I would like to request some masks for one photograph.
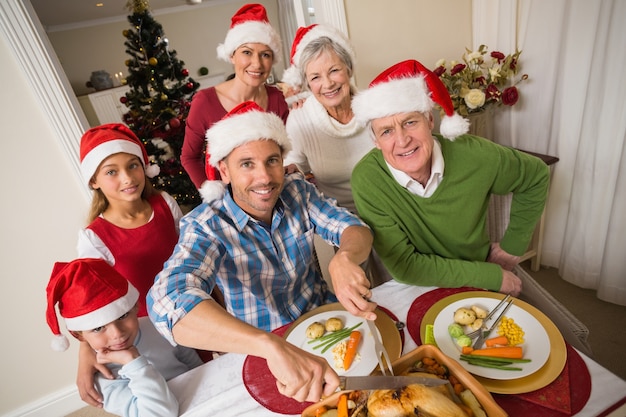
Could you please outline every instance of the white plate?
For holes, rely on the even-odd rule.
[[[550,353],[550,342],[547,332],[538,320],[527,311],[513,303],[504,316],[512,318],[521,327],[525,334],[525,343],[521,345],[524,352],[524,358],[531,359],[529,363],[514,364],[514,366],[522,368],[522,371],[508,371],[482,367],[471,365],[464,361],[460,360],[461,349],[455,342],[448,332],[448,327],[453,321],[454,312],[459,308],[463,307],[470,308],[473,304],[489,311],[497,305],[500,300],[491,298],[476,297],[463,299],[454,302],[443,308],[434,321],[434,334],[435,340],[441,351],[450,357],[458,361],[470,373],[484,377],[501,380],[510,380],[527,376],[532,374],[541,368],[546,362]],[[498,336],[495,329],[489,337]]]
[[[378,363],[375,351],[374,339],[367,324],[363,318],[356,317],[345,311],[327,311],[312,316],[303,321],[293,328],[289,330],[286,340],[292,344],[301,348],[306,351],[325,358],[338,375],[361,376],[368,376],[376,367]],[[307,338],[305,333],[308,326],[314,322],[319,322],[324,324],[327,319],[332,317],[336,317],[341,319],[344,324],[344,328],[349,328],[359,323],[363,323],[355,329],[361,331],[362,338],[357,351],[357,356],[348,370],[338,369],[333,366],[334,362],[333,357],[332,348],[328,349],[323,355],[321,352],[322,348],[313,349],[319,342],[308,343],[311,339]]]

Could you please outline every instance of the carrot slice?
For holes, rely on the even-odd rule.
[[[485,340],[485,345],[488,347],[492,347],[500,345],[502,346],[506,346],[510,343],[509,342],[507,337],[503,335],[504,336],[499,336],[495,337]]]
[[[474,349],[470,346],[463,346],[462,349],[462,354],[470,354]]]
[[[348,402],[347,395],[345,394],[341,394],[339,398],[337,406],[337,416],[340,417],[348,417]]]
[[[343,362],[344,370],[348,370],[352,363],[356,355],[356,352],[361,339],[361,331],[355,330],[350,333],[350,336],[346,346],[346,351]]]
[[[522,347],[518,346],[506,346],[502,347],[492,347],[480,349],[476,349],[472,351],[470,355],[485,356],[489,356],[503,358],[521,359],[523,356],[523,352]]]

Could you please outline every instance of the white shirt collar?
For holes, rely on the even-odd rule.
[[[433,195],[443,178],[445,165],[440,145],[437,139],[435,137],[434,140],[433,149],[431,158],[432,158],[431,174],[425,187],[421,185],[418,181],[413,180],[409,175],[402,171],[398,170],[393,167],[386,161],[385,161],[394,179],[403,187],[413,194],[427,198]]]

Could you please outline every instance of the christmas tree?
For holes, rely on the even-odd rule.
[[[180,163],[180,155],[184,138],[185,124],[193,95],[200,85],[190,77],[183,61],[177,59],[175,50],[169,49],[169,43],[160,24],[154,20],[149,11],[148,0],[129,0],[127,6],[132,14],[127,17],[133,28],[124,31],[126,51],[131,57],[126,62],[128,74],[125,80],[130,89],[120,100],[130,109],[124,116],[124,121],[143,142],[152,162],[160,165],[160,174],[152,179],[154,187],[165,191],[174,197],[180,205],[193,207],[201,201],[197,190]]]

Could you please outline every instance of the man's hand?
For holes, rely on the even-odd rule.
[[[332,282],[334,291],[341,304],[353,315],[369,320],[376,320],[375,312],[376,304],[369,301],[371,297],[370,282],[360,264],[366,261],[371,251],[371,246],[373,239],[370,228],[359,226],[350,226],[342,233],[339,249],[330,262],[328,267]]]
[[[495,242],[491,244],[490,251],[486,262],[494,263],[500,265],[504,270],[511,271],[520,261],[521,257],[512,255],[506,252],[501,248],[499,243]]]
[[[101,395],[97,390],[94,383],[94,374],[99,371],[106,379],[113,379],[112,373],[105,365],[96,363],[96,354],[86,342],[81,342],[79,350],[79,360],[76,384],[81,398],[86,403],[95,407],[102,408],[103,399]]]
[[[516,297],[521,293],[522,289],[522,282],[520,278],[516,276],[513,272],[503,269],[503,275],[502,284],[499,292],[506,294],[510,294],[515,297]]]
[[[323,397],[331,395],[339,385],[339,379],[336,373],[323,357],[317,356],[294,346],[279,337],[270,352],[270,354],[266,357],[269,369],[276,379],[277,388],[281,394],[301,402],[306,401],[317,402]]]

